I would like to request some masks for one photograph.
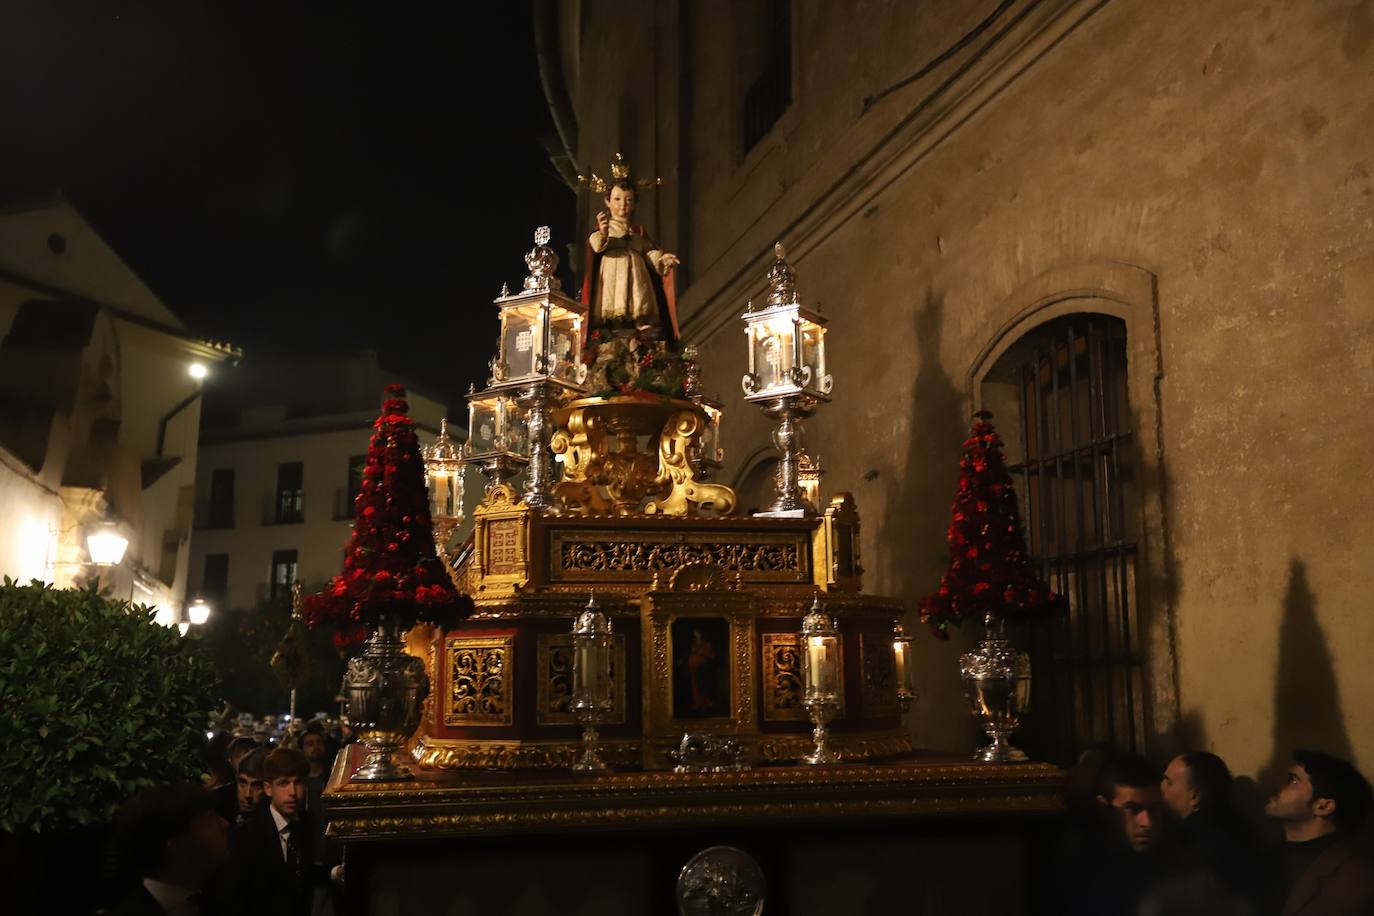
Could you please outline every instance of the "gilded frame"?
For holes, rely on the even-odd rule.
[[[726,590],[703,590],[677,593],[651,592],[644,597],[642,607],[643,673],[643,694],[645,698],[644,756],[646,766],[662,766],[661,756],[677,744],[684,732],[751,737],[757,734],[754,703],[755,617],[748,594]],[[709,719],[680,719],[673,716],[673,670],[672,625],[676,620],[694,618],[722,618],[727,622],[730,646],[730,715]]]
[[[514,723],[515,687],[515,635],[478,637],[474,636],[452,635],[445,637],[445,693],[443,703],[444,726],[489,727],[510,726]],[[456,668],[464,652],[469,650],[474,651],[480,659],[475,677],[460,676]],[[503,703],[493,712],[482,712],[483,695],[492,681],[499,682],[499,695]],[[457,711],[459,682],[473,682],[474,695],[464,694],[463,701],[471,700],[476,712]],[[499,670],[493,674],[481,660],[499,658]]]

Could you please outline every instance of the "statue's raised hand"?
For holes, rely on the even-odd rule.
[[[610,214],[605,210],[601,210],[596,214],[597,228],[603,235],[608,233]]]

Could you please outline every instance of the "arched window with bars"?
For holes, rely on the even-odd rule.
[[[1034,327],[1005,349],[980,381],[982,405],[993,412],[1006,443],[1009,468],[1017,490],[1031,557],[1045,579],[1070,600],[1067,619],[1026,631],[1036,666],[1032,718],[1027,724],[1026,744],[1041,758],[1069,762],[1077,751],[1094,742],[1107,742],[1122,750],[1142,750],[1145,741],[1144,650],[1136,582],[1140,540],[1139,445],[1129,397],[1127,326],[1119,317],[1094,313],[1066,314]]]

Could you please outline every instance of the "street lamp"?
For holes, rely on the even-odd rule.
[[[203,597],[197,596],[187,608],[187,616],[191,625],[202,625],[207,622],[211,612],[211,607]]]
[[[104,567],[116,566],[121,562],[127,549],[129,541],[119,533],[118,526],[111,522],[104,522],[87,535],[87,547],[93,565]]]

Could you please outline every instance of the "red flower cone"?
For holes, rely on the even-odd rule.
[[[969,437],[964,442],[959,485],[951,510],[953,519],[946,535],[951,560],[936,592],[919,599],[920,618],[938,638],[949,639],[948,628],[970,618],[981,621],[989,612],[1008,620],[1034,618],[1063,612],[1067,602],[1036,575],[1029,561],[1015,492],[1005,463],[1003,445],[986,410],[976,413]]]
[[[330,580],[322,591],[305,599],[301,613],[309,626],[329,626],[336,629],[335,643],[341,646],[361,641],[384,617],[398,622],[403,631],[422,621],[450,627],[473,607],[470,598],[458,594],[435,548],[421,453],[402,385],[390,385],[371,438],[355,507],[355,522],[345,553],[342,573]]]

